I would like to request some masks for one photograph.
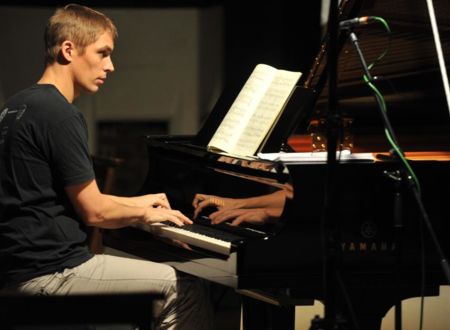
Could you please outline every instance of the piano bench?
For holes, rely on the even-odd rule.
[[[132,325],[133,329],[146,330],[154,329],[152,312],[154,300],[162,297],[152,294],[81,295],[59,296],[38,296],[4,294],[0,296],[0,322],[2,329],[8,330],[25,329],[31,330],[38,329],[91,329],[91,325],[110,324],[123,324]]]

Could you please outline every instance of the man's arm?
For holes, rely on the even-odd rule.
[[[147,207],[151,206],[156,207],[161,207],[169,209],[171,208],[167,197],[164,193],[157,193],[155,194],[150,194],[132,197],[124,197],[112,195],[108,195],[104,194],[105,195],[117,202],[125,205],[139,207]]]
[[[103,194],[99,191],[96,181],[93,180],[85,183],[65,187],[66,192],[75,209],[82,219],[88,226],[92,226],[104,228],[120,228],[135,223],[151,223],[164,221],[168,220],[178,225],[189,224],[193,223],[179,211],[164,207],[165,203],[158,197],[165,194],[154,194],[160,196],[153,199],[146,195],[140,197],[142,198],[132,198],[120,197]],[[150,205],[145,204],[150,202]]]

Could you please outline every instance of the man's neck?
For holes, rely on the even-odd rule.
[[[63,96],[67,99],[70,104],[77,97],[71,75],[68,71],[66,67],[57,65],[48,65],[44,71],[42,76],[37,83],[40,84],[51,84],[55,86]]]

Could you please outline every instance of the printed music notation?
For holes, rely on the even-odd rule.
[[[240,92],[213,136],[208,145],[208,150],[218,152],[225,152],[231,154],[245,156],[251,156],[256,154],[262,143],[276,123],[296,84],[302,73],[277,69],[271,66],[264,64],[258,64],[255,68]]]

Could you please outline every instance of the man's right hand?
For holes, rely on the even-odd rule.
[[[174,223],[179,226],[182,226],[186,224],[192,224],[193,222],[179,211],[178,210],[168,209],[160,207],[148,207],[146,211],[144,219],[145,223],[150,223],[148,224],[155,223],[165,221],[169,221]]]

